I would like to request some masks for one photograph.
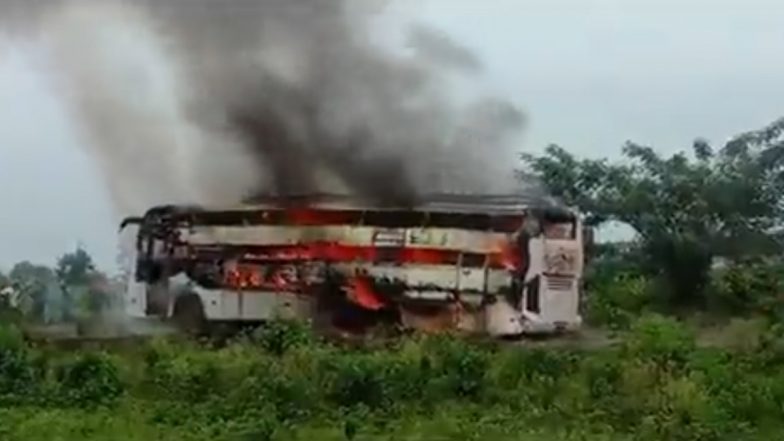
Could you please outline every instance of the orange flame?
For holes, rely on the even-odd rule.
[[[497,249],[496,253],[492,254],[492,259],[494,264],[500,266],[509,271],[515,271],[523,266],[522,257],[519,248],[513,243],[504,239],[496,245]]]
[[[369,310],[377,311],[384,307],[384,303],[374,290],[371,283],[367,278],[356,276],[350,280],[348,293],[350,300],[362,307]]]

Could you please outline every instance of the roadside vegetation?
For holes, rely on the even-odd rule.
[[[784,119],[760,130],[740,135],[718,149],[698,140],[691,152],[664,157],[647,147],[628,143],[618,161],[577,158],[561,147],[551,146],[542,156],[525,156],[522,176],[536,175],[557,196],[580,209],[592,227],[614,220],[630,226],[637,236],[627,243],[597,244],[590,249],[583,312],[588,326],[613,335],[611,344],[592,347],[468,341],[454,336],[412,336],[373,347],[344,347],[317,339],[303,323],[277,322],[216,348],[202,341],[156,340],[136,347],[103,351],[65,351],[26,342],[14,322],[63,320],[101,310],[109,303],[85,252],[66,254],[54,270],[22,263],[0,279],[0,289],[13,285],[24,301],[2,305],[4,325],[0,326],[0,440],[313,440],[784,440],[784,265],[780,237],[784,191]],[[54,285],[76,308],[64,308],[52,316],[35,300],[52,294]]]
[[[676,320],[659,315],[645,315],[634,320],[617,345],[594,350],[514,347],[492,343],[472,343],[448,336],[411,337],[381,348],[344,348],[315,340],[301,324],[282,322],[217,349],[190,342],[157,341],[129,350],[109,352],[66,352],[28,346],[12,328],[3,328],[0,346],[0,439],[17,440],[46,439],[176,439],[188,440],[355,439],[384,440],[492,439],[496,440],[555,439],[661,440],[780,439],[784,434],[784,335],[773,326],[742,347],[697,347],[692,330]]]

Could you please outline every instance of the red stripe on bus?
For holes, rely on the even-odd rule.
[[[458,265],[461,261],[461,254],[464,258],[462,262],[464,267],[482,267],[486,265],[491,268],[515,270],[523,266],[521,254],[511,245],[504,246],[496,252],[486,253],[465,253],[460,251],[426,248],[384,247],[342,245],[335,243],[312,243],[305,245],[277,246],[256,246],[242,254],[243,260],[265,262],[323,261],[332,263],[349,262],[393,263],[402,264],[441,265]]]

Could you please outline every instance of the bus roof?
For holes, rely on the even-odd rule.
[[[330,194],[316,194],[277,196],[272,195],[254,198],[252,202],[244,204],[220,206],[178,205],[164,205],[151,208],[146,214],[150,215],[168,212],[182,214],[203,212],[250,211],[307,207],[316,209],[333,210],[392,211],[415,211],[439,213],[472,214],[503,215],[518,214],[526,210],[540,210],[563,215],[574,214],[571,210],[549,198],[535,197],[519,194],[455,194],[439,193],[418,196],[418,201],[412,204],[380,204],[370,199],[352,195]]]

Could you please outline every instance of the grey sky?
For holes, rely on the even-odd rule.
[[[784,58],[784,2],[773,0],[429,0],[425,2],[404,0],[391,11],[405,16],[413,14],[443,30],[478,53],[487,67],[480,86],[512,98],[526,110],[530,124],[521,149],[536,150],[553,141],[580,153],[592,155],[615,155],[626,139],[650,144],[666,152],[687,148],[694,137],[703,135],[717,143],[740,131],[759,127],[784,114]],[[89,157],[79,147],[79,137],[70,125],[63,106],[40,71],[41,56],[17,43],[0,42],[0,269],[22,259],[51,263],[56,255],[82,242],[104,267],[113,265],[115,250],[115,219],[104,186]]]

